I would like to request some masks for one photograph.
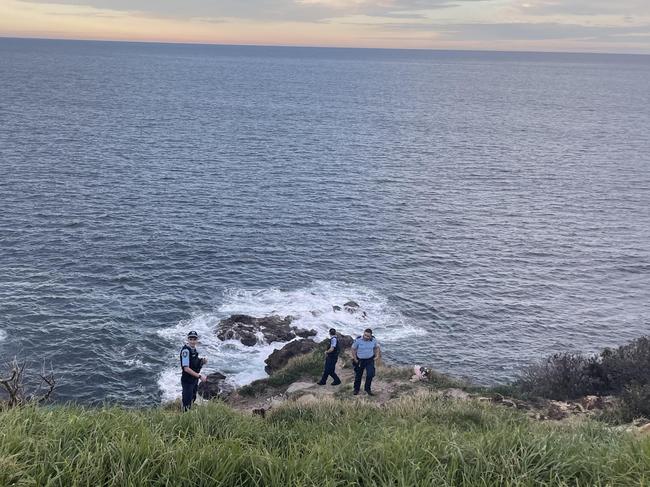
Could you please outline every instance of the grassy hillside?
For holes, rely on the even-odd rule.
[[[19,408],[0,412],[0,485],[100,486],[109,485],[337,486],[361,485],[422,486],[463,485],[469,486],[516,485],[629,486],[650,485],[650,438],[639,439],[592,421],[577,425],[532,422],[519,412],[482,403],[446,401],[426,396],[395,399],[382,408],[365,402],[324,400],[313,406],[290,402],[272,411],[265,419],[246,415],[217,402],[203,405],[186,414],[163,410],[87,409],[69,406]]]

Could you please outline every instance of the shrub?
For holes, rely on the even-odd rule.
[[[602,370],[608,382],[607,387],[610,392],[617,393],[622,391],[629,385],[633,384],[642,386],[650,383],[650,337],[646,337],[639,338],[628,344],[614,349],[605,349],[601,354],[601,364]]]
[[[599,356],[591,357],[573,353],[558,353],[537,364],[531,365],[524,370],[514,385],[518,389],[525,394],[561,400],[572,399],[589,394],[604,395],[621,393],[631,388],[635,390],[650,383],[650,337],[645,336],[615,349],[605,349]]]
[[[7,364],[7,373],[6,377],[0,376],[0,410],[20,406],[24,406],[32,402],[41,403],[49,400],[56,386],[56,382],[53,372],[46,373],[44,368],[35,384],[28,384],[27,373],[27,362],[15,358]],[[7,400],[2,400],[3,395]]]
[[[559,400],[574,399],[589,394],[597,394],[602,387],[602,382],[599,377],[599,366],[597,358],[589,358],[579,354],[571,353],[557,353],[539,363],[525,368],[515,385],[524,392],[534,395]]]
[[[650,384],[644,385],[632,385],[625,387],[621,394],[620,399],[621,403],[620,410],[620,416],[623,421],[632,421],[633,419],[641,417],[650,418]]]

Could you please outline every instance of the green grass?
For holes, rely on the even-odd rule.
[[[243,415],[218,402],[205,404],[184,415],[163,410],[87,409],[73,406],[33,407],[0,412],[0,485],[75,486],[209,485],[232,486],[446,486],[536,486],[540,485],[577,486],[650,486],[650,439],[638,440],[592,421],[575,427],[532,422],[518,412],[479,403],[445,401],[426,396],[402,398],[381,407],[366,402],[327,400],[308,406],[290,402],[268,415],[266,419]]]
[[[287,386],[300,379],[307,379],[314,380],[321,377],[324,365],[324,356],[322,351],[317,350],[308,354],[296,357],[291,359],[286,366],[274,373],[268,378],[257,380],[239,389],[239,394],[245,396],[253,396],[264,393],[269,388]]]

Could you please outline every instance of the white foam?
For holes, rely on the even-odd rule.
[[[172,327],[159,331],[160,335],[170,341],[170,366],[161,373],[158,383],[165,402],[180,397],[180,370],[178,353],[189,330],[196,330],[201,337],[197,347],[201,356],[206,356],[210,361],[202,371],[208,374],[214,371],[222,371],[234,385],[243,385],[267,376],[264,370],[264,361],[275,348],[281,348],[285,343],[275,342],[270,345],[259,343],[252,347],[248,347],[235,340],[221,341],[216,337],[215,331],[220,320],[234,314],[243,314],[259,317],[274,315],[286,316],[291,314],[295,319],[292,325],[317,331],[317,340],[327,338],[329,328],[334,327],[341,333],[356,336],[362,333],[363,329],[370,327],[381,343],[390,343],[409,335],[422,335],[426,332],[409,324],[399,312],[390,305],[385,297],[366,287],[337,282],[318,281],[306,288],[288,291],[275,288],[259,289],[229,289],[224,292],[222,304],[214,312],[197,315]],[[333,306],[341,306],[349,300],[356,301],[366,313],[365,319],[361,312],[334,311]]]
[[[139,359],[129,359],[123,361],[124,364],[130,367],[142,367],[145,365],[144,362]]]
[[[6,339],[7,337],[7,333],[5,331],[1,330],[0,331],[0,341],[2,341]]]

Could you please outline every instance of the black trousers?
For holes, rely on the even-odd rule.
[[[192,404],[196,399],[197,392],[198,388],[198,379],[194,381],[188,382],[181,381],[182,387],[182,410],[185,411],[191,409]]]
[[[335,372],[335,368],[338,358],[338,354],[331,353],[326,356],[324,371],[320,383],[326,383],[328,376],[332,377],[334,383],[341,383],[340,379]]]
[[[357,364],[354,368],[355,374],[354,387],[354,391],[358,392],[360,389],[361,381],[365,369],[366,377],[364,387],[364,391],[371,391],[372,380],[375,374],[374,356],[373,358],[363,359],[359,359]]]

